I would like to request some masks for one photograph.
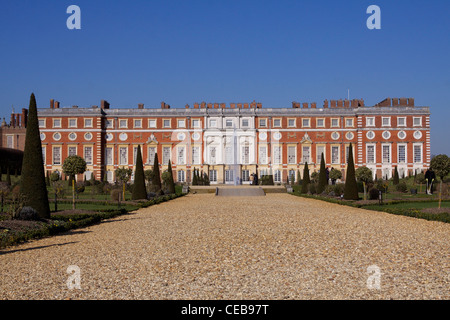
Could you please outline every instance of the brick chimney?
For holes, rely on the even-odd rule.
[[[22,127],[27,127],[28,115],[28,110],[24,108],[22,110]]]
[[[230,103],[230,107],[231,109],[235,109],[236,105],[235,103]]]
[[[59,101],[55,101],[54,109],[55,107],[55,109],[59,109],[60,107],[60,102]]]
[[[139,105],[138,103],[138,109],[144,109],[144,104],[140,103]]]
[[[302,103],[302,108],[304,109],[308,109],[309,107],[308,103]]]
[[[312,109],[316,109],[317,108],[317,104],[318,103],[315,102],[311,103],[311,107]]]
[[[50,102],[50,109],[54,109],[54,99],[51,99]]]
[[[414,107],[415,103],[414,98],[409,98],[408,101],[408,106],[410,106]]]
[[[194,103],[194,109],[199,109],[199,103]]]
[[[324,101],[323,109],[324,108],[328,108],[329,107],[329,103],[327,99]]]
[[[257,103],[257,109],[262,109],[262,103]]]
[[[101,100],[101,109],[103,110],[108,109],[110,108],[110,104],[105,100]]]

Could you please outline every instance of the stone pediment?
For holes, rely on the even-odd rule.
[[[309,133],[305,133],[305,134],[302,139],[301,142],[302,143],[312,143],[312,141],[308,134]]]

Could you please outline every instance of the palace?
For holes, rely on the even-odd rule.
[[[250,176],[254,173],[260,177],[267,174],[273,174],[275,183],[286,183],[291,176],[297,177],[297,170],[302,176],[304,164],[308,163],[311,172],[319,170],[321,156],[323,152],[327,168],[341,170],[345,179],[347,157],[352,143],[355,167],[366,166],[378,177],[392,177],[394,168],[398,168],[400,176],[407,176],[427,169],[430,162],[430,107],[415,107],[413,98],[388,98],[373,106],[365,106],[363,99],[325,101],[322,107],[318,108],[316,103],[292,102],[292,108],[262,108],[262,103],[232,103],[228,106],[223,103],[195,103],[193,107],[173,108],[162,101],[160,108],[144,108],[143,103],[132,109],[110,108],[108,101],[102,100],[100,106],[61,108],[58,101],[50,100],[50,108],[39,108],[38,113],[45,170],[62,172],[62,165],[66,157],[79,154],[86,160],[88,167],[85,177],[90,180],[92,173],[97,180],[105,178],[111,182],[115,181],[114,172],[119,167],[133,168],[138,145],[141,146],[145,169],[152,169],[154,156],[157,152],[162,172],[166,170],[170,158],[176,182],[190,183],[194,167],[208,174],[212,184],[250,183]],[[12,113],[9,126],[4,119],[0,131],[1,136],[0,147],[23,149],[24,145],[27,110],[23,108],[20,114]]]

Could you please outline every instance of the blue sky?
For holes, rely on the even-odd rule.
[[[161,100],[176,108],[196,102],[262,102],[264,107],[291,107],[291,101],[317,102],[320,107],[324,100],[346,98],[350,88],[350,98],[364,98],[367,105],[372,105],[388,97],[415,97],[416,105],[431,106],[432,154],[450,153],[449,135],[450,103],[450,2],[446,0],[404,0],[286,1],[206,0],[162,1],[140,0],[125,1],[45,0],[0,0],[0,116],[8,119],[13,105],[18,110],[28,106],[30,93],[35,92],[39,107],[48,107],[50,98],[56,99],[64,106],[76,105],[83,107],[100,104],[101,99],[107,99],[113,107],[137,107],[138,102],[150,107],[159,107]],[[373,3],[381,8],[381,30],[370,30],[366,27],[367,7]],[[67,7],[73,3],[81,8],[81,30],[67,30]]]

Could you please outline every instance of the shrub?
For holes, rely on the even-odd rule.
[[[35,221],[39,220],[39,217],[37,211],[30,207],[23,207],[21,210],[16,213],[13,217],[13,219],[20,220],[31,221]]]
[[[312,194],[316,194],[317,192],[317,190],[316,183],[310,183],[308,187],[309,193]]]
[[[333,186],[334,188],[333,190],[336,196],[340,196],[339,197],[344,194],[345,186],[345,184],[341,183],[340,184],[336,184]]]
[[[371,188],[369,191],[369,200],[377,200],[379,196],[379,190],[376,188]]]
[[[115,188],[111,190],[111,200],[114,201],[119,201],[121,198],[122,190],[118,189],[119,188]]]
[[[400,192],[404,192],[403,193],[407,192],[407,186],[405,182],[406,181],[403,181],[399,182],[396,186],[396,190]]]

